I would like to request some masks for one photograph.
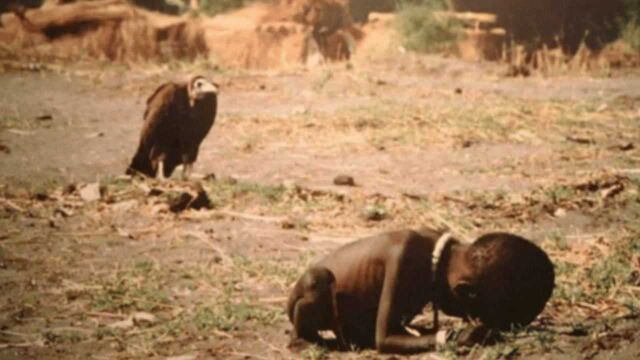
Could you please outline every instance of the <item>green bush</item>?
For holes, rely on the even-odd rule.
[[[455,20],[442,17],[434,16],[434,11],[444,11],[448,9],[447,5],[445,0],[423,0],[421,1],[405,1],[400,4],[400,10],[397,17],[399,29],[404,39],[404,44],[408,49],[417,51],[430,53],[447,51],[451,49],[457,39],[461,24]]]
[[[204,13],[211,16],[228,11],[239,8],[247,4],[250,0],[200,0],[200,10]]]
[[[622,27],[621,38],[633,51],[640,52],[640,0],[625,0],[625,15],[622,21]]]

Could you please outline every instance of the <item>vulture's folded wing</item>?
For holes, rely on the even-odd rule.
[[[186,87],[173,83],[168,83],[159,87],[147,101],[147,107],[145,111],[145,122],[142,133],[142,141],[147,144],[160,144],[163,146],[173,146],[177,141],[180,122],[187,112],[188,98]]]

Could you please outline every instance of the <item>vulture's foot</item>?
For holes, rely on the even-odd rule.
[[[193,164],[188,163],[184,163],[183,166],[182,179],[184,180],[188,180],[192,172]]]

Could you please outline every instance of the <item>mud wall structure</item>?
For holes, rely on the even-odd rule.
[[[38,8],[3,14],[1,18],[0,40],[16,53],[29,56],[58,58],[75,60],[83,57],[98,58],[121,61],[134,61],[175,58],[193,59],[198,56],[207,54],[204,32],[199,23],[182,18],[167,16],[143,10],[132,5],[124,0],[97,0],[89,2],[76,2],[59,5],[48,5]]]
[[[213,56],[225,65],[249,68],[272,68],[284,66],[305,64],[311,65],[323,62],[349,59],[354,51],[355,43],[362,38],[362,32],[353,22],[346,6],[339,0],[282,0],[273,4],[256,3],[237,11],[215,17],[207,22],[207,43]]]

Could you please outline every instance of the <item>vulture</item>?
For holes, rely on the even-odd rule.
[[[147,105],[144,115],[144,122],[137,150],[126,172],[129,175],[141,174],[150,177],[155,177],[159,174],[160,178],[169,178],[178,165],[183,165],[183,177],[187,178],[194,162],[197,158],[199,147],[213,125],[217,110],[217,99],[218,85],[201,76],[194,76],[186,83],[166,83],[157,88],[147,101]]]

